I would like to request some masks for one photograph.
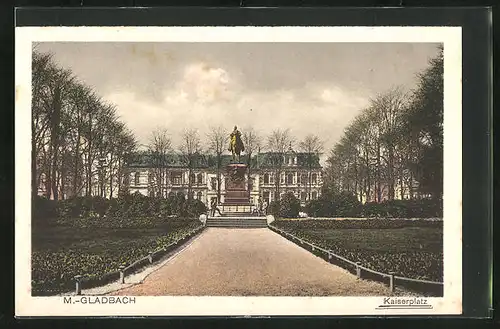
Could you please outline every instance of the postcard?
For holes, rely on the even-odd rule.
[[[17,27],[15,33],[15,316],[323,316],[454,315],[462,312],[461,27],[295,27]]]

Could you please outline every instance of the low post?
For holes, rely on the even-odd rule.
[[[125,268],[127,268],[123,265],[120,265],[119,269],[120,275],[120,283],[123,284],[125,283]]]
[[[328,260],[331,261],[332,259],[332,255],[329,251],[328,256]]]
[[[394,281],[394,274],[396,273],[392,272],[389,272],[389,287],[391,292],[394,292],[395,288]]]
[[[82,277],[81,275],[77,275],[74,277],[76,284],[76,295],[81,295],[81,281]]]
[[[357,263],[356,266],[356,272],[357,278],[361,279],[361,269],[359,265]]]
[[[151,251],[148,255],[148,259],[151,265],[153,262],[152,254]]]

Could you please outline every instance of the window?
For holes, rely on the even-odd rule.
[[[270,201],[270,192],[268,191],[264,191],[263,194],[263,199],[268,202]]]
[[[216,190],[217,188],[217,178],[215,177],[211,177],[211,188],[212,190]]]
[[[264,176],[264,184],[269,184],[270,182],[270,175],[267,173],[265,173]]]
[[[202,185],[203,181],[203,177],[201,173],[200,172],[197,176],[197,183],[198,185]]]
[[[312,184],[316,184],[317,182],[317,174],[315,173],[313,173],[311,179]]]
[[[182,173],[180,172],[172,172],[171,176],[172,184],[175,185],[181,185],[182,183]]]
[[[314,191],[312,193],[312,199],[315,200],[317,199],[317,193],[318,192]]]
[[[301,192],[300,194],[300,198],[301,202],[305,202],[306,200],[306,194],[305,192]]]
[[[170,198],[174,198],[175,197],[175,193],[173,192],[169,192],[168,197]]]
[[[293,183],[293,175],[294,177],[293,173],[288,173],[286,177],[287,177],[286,182],[287,185],[292,185]]]
[[[194,173],[191,173],[190,177],[189,175],[191,184],[197,183],[196,182],[196,177]]]
[[[139,172],[135,172],[134,177],[134,182],[135,186],[139,185],[140,175],[140,173]]]
[[[202,197],[202,193],[203,192],[199,191],[197,193],[197,199],[201,201]]]
[[[307,173],[303,173],[301,176],[301,184],[308,184],[308,177]]]

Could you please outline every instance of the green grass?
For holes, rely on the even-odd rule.
[[[90,277],[97,277],[110,272],[116,271],[121,264],[129,264],[145,256],[150,252],[154,251],[179,239],[195,228],[202,224],[196,220],[173,220],[144,227],[82,227],[66,225],[37,225],[32,228],[32,285],[33,295],[48,295],[60,293],[74,289],[73,276],[82,275]]]
[[[408,228],[386,229],[346,229],[304,230],[303,232],[308,235],[314,236],[329,242],[342,244],[343,248],[355,250],[363,250],[384,252],[391,251],[405,252],[420,251],[424,251],[433,252],[442,249],[442,231],[438,229],[425,227],[406,227]]]
[[[442,222],[411,221],[376,219],[371,219],[366,221],[346,220],[339,221],[326,220],[288,221],[284,220],[276,221],[277,227],[331,251],[350,260],[368,268],[385,273],[394,272],[399,276],[436,281],[443,281],[443,237]]]

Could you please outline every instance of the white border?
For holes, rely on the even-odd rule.
[[[462,142],[461,119],[462,98],[461,81],[462,68],[461,27],[456,27],[18,27],[15,31],[15,81],[16,85],[15,128],[15,316],[143,316],[152,315],[171,316],[190,315],[194,316],[235,315],[388,315],[461,314],[462,310],[462,216],[461,212],[462,198]],[[382,311],[374,309],[382,303],[383,297],[136,297],[136,304],[98,304],[74,305],[64,304],[61,297],[31,297],[31,266],[30,262],[31,240],[30,183],[31,97],[31,65],[32,43],[45,41],[116,42],[335,42],[444,42],[444,244],[444,298],[427,298],[433,306],[433,310],[398,310]]]

